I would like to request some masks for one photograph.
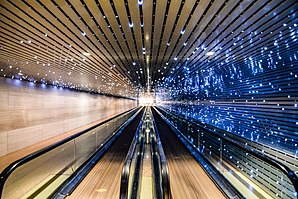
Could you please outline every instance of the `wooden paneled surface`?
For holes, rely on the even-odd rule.
[[[52,137],[55,136],[56,136],[63,133],[64,131],[63,121],[57,121],[59,122],[54,122],[46,124],[44,124],[43,133],[43,139],[47,139]]]
[[[40,94],[33,94],[26,92],[9,92],[9,97],[8,101],[9,105],[8,107],[10,111],[16,110],[20,110],[20,109],[24,110],[33,109],[42,109],[43,107],[43,102],[42,95]]]
[[[87,124],[134,107],[136,105],[136,101],[91,94],[52,87],[15,80],[0,78],[0,113],[1,117],[0,122],[0,156],[19,150],[34,144]]]
[[[8,92],[6,92],[0,91],[0,108],[1,110],[9,108],[8,107]]]
[[[8,131],[8,140],[7,145],[8,149],[8,153],[21,149],[36,143],[42,141],[43,137],[43,126],[41,125],[37,125],[29,127],[14,130]]]
[[[7,132],[0,132],[0,156],[7,154]]]

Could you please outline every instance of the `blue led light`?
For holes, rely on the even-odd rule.
[[[292,22],[287,21],[287,23],[280,23],[279,26],[282,30],[271,31],[265,30],[252,32],[248,37],[246,43],[242,43],[242,38],[234,37],[236,38],[229,47],[225,46],[217,47],[221,52],[216,51],[217,59],[207,59],[196,62],[192,60],[192,56],[199,56],[201,51],[208,47],[203,44],[197,47],[198,54],[192,55],[188,59],[181,57],[181,61],[186,59],[187,61],[178,64],[172,69],[169,77],[166,77],[164,81],[159,83],[156,90],[160,92],[159,97],[165,100],[175,100],[179,99],[180,103],[163,105],[165,107],[175,112],[227,131],[245,138],[277,148],[295,155],[297,151],[298,138],[297,134],[298,114],[293,114],[298,106],[296,95],[298,92],[298,60],[297,43],[298,31],[297,24]],[[240,56],[235,49],[239,50],[241,45],[246,46],[250,46],[253,50],[250,52],[243,52]],[[254,48],[254,42],[263,42],[264,45],[258,48]],[[265,41],[259,41],[260,34],[261,36],[268,39]],[[182,35],[185,30],[181,30]],[[195,101],[197,103],[189,103]],[[213,101],[212,103],[206,101]]]

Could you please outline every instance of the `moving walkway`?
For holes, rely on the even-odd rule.
[[[25,157],[13,163],[2,172],[0,186],[1,194],[1,198],[107,198],[128,197],[132,198],[132,195],[138,197],[143,194],[147,186],[151,184],[151,189],[152,197],[157,198],[169,198],[169,193],[170,189],[168,183],[167,175],[166,161],[162,152],[161,144],[157,144],[158,138],[154,132],[151,113],[149,108],[138,108],[117,116],[77,134]],[[133,176],[131,180],[135,186],[141,187],[137,193],[127,188],[125,181],[130,182],[126,177]],[[133,154],[134,160],[130,160],[130,154]],[[135,160],[137,156],[138,164],[135,165]],[[129,165],[134,165],[133,167],[126,167]],[[133,164],[128,163],[129,159]],[[124,172],[129,168],[128,173]],[[147,172],[142,172],[146,168]],[[130,190],[126,193],[124,190]]]
[[[129,151],[123,168],[121,180],[121,190],[120,197],[121,199],[132,198],[164,198],[166,199],[171,198],[170,187],[170,183],[166,158],[162,147],[159,135],[157,131],[152,113],[150,107],[146,107],[146,110],[144,114],[143,121],[137,133]]]
[[[261,188],[272,198],[297,198],[297,178],[287,166],[257,154],[238,144],[230,141],[225,137],[209,131],[193,121],[188,121],[179,116],[160,108],[143,107],[128,111],[77,134],[25,157],[13,163],[1,173],[0,190],[1,198],[119,198],[123,199],[128,198],[240,198],[247,197],[243,194],[240,186],[232,182],[228,175],[222,171],[237,172],[233,164],[243,165],[249,156],[254,162],[249,162],[249,166],[258,163],[254,170],[264,172],[255,176],[256,181],[259,175],[263,175],[265,170],[269,168],[276,169],[271,171],[279,172],[276,178],[269,176],[269,180],[275,179],[282,176],[272,191],[275,195],[266,190],[266,186]],[[229,151],[234,153],[230,159]],[[243,179],[243,186],[248,186]],[[239,174],[238,178],[246,177]],[[276,195],[276,190],[280,191]],[[262,195],[254,194],[258,197]]]
[[[218,185],[222,180],[217,177],[222,176],[230,182],[230,184],[242,193],[245,198],[297,198],[298,186],[298,179],[294,169],[297,168],[294,162],[280,161],[279,156],[272,157],[272,149],[261,148],[260,144],[251,142],[240,137],[231,135],[227,132],[196,121],[191,118],[185,118],[159,106],[156,110],[158,112],[188,149],[201,164],[214,169],[208,172],[209,174],[218,173],[212,176]],[[291,157],[287,157],[289,160]]]
[[[67,138],[14,162],[3,171],[0,176],[0,197],[5,199],[14,198],[62,198],[67,196],[87,174],[103,155],[113,147],[123,152],[123,158],[126,155],[125,146],[128,150],[130,143],[129,138],[133,136],[137,126],[142,116],[143,108],[137,108],[123,113]],[[119,161],[119,154],[113,158],[115,162]],[[118,145],[116,141],[124,143],[124,145]]]

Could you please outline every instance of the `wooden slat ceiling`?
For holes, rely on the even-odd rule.
[[[0,75],[9,77],[79,89],[122,96],[134,97],[137,91],[147,89],[148,75],[151,89],[167,77],[178,78],[181,74],[186,63],[191,73],[203,68],[210,58],[205,54],[210,51],[215,52],[214,59],[219,62],[225,59],[227,50],[233,53],[234,59],[243,59],[243,55],[247,52],[254,52],[250,45],[244,45],[252,39],[251,32],[257,32],[257,38],[263,29],[275,29],[276,23],[287,24],[294,20],[292,14],[297,14],[297,0],[212,0],[114,0],[0,0],[0,28]],[[254,39],[255,44],[254,48],[260,48],[264,43]],[[265,35],[263,41],[270,39],[270,35]],[[83,53],[90,53],[89,57]]]

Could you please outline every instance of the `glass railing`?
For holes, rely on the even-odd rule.
[[[162,109],[158,109],[166,119],[175,129],[179,131],[180,135],[186,139],[207,161],[216,167],[219,172],[228,179],[232,175],[244,182],[244,186],[251,191],[257,192],[262,198],[262,193],[272,198],[297,198],[298,184],[298,179],[295,173],[288,167],[284,164],[263,154],[256,151],[252,148],[238,143],[231,139],[227,138],[225,134],[217,132],[193,121],[186,120],[182,117],[164,110]],[[251,185],[246,182],[251,182],[258,186],[258,190],[254,189]],[[235,181],[231,180],[230,182],[237,188],[240,186]],[[244,178],[249,179],[245,181]]]
[[[53,194],[63,182],[67,180],[69,176],[75,172],[81,165],[97,151],[100,150],[106,140],[113,136],[118,129],[131,117],[137,112],[138,108],[134,109],[118,115],[94,126],[54,144],[14,162],[3,171],[0,176],[0,198],[10,199],[11,198],[32,198],[36,197],[41,198],[47,198]]]

